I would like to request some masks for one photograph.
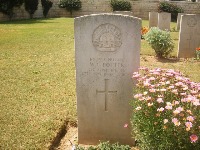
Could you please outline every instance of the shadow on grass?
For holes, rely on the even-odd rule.
[[[180,61],[180,59],[176,57],[166,58],[161,58],[155,57],[156,60],[162,63],[176,63]]]
[[[51,21],[57,19],[55,18],[38,18],[36,19],[28,19],[16,20],[4,21],[0,22],[0,24],[30,24],[43,23],[43,24],[46,23],[58,23],[54,21]]]
[[[76,127],[77,129],[78,125],[77,127],[77,122],[70,122],[69,119],[66,119],[66,120],[59,130],[59,131],[55,137],[52,141],[50,147],[49,145],[49,150],[56,150],[59,146],[62,139],[64,138],[68,131],[70,126],[72,127]]]
[[[155,62],[156,64],[156,62],[167,63],[175,63],[180,62],[180,59],[176,57],[164,58],[160,58],[155,56],[149,55],[140,55],[141,59],[146,62],[153,62],[151,63]]]

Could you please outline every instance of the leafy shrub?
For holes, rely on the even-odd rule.
[[[39,4],[38,0],[24,0],[25,2],[25,10],[29,13],[31,20],[33,18],[33,14],[34,14],[38,7],[38,2]]]
[[[113,10],[114,11],[130,11],[131,9],[131,3],[129,1],[123,0],[111,0],[110,3]]]
[[[200,60],[200,47],[196,48],[196,59],[199,60]]]
[[[45,18],[46,18],[49,11],[53,4],[53,2],[49,0],[41,0],[42,5],[43,9],[43,14]]]
[[[1,12],[9,16],[10,20],[12,18],[14,13],[13,12],[13,8],[15,7],[19,7],[23,4],[24,0],[0,0],[0,12]]]
[[[108,142],[103,142],[98,145],[99,146],[94,147],[92,146],[87,149],[89,150],[129,150],[132,148],[128,145],[120,145],[117,143],[111,144]],[[78,147],[77,145],[76,150],[85,150],[83,147],[79,146]]]
[[[166,57],[173,51],[174,45],[174,44],[171,38],[170,33],[171,32],[160,30],[160,29],[156,27],[152,27],[144,36],[145,39],[155,51],[155,52],[157,56],[157,57],[161,58]]]
[[[60,2],[59,7],[62,8],[66,8],[66,11],[67,9],[70,13],[72,17],[72,14],[73,10],[77,11],[81,9],[82,5],[81,1],[79,0],[60,0]]]
[[[177,5],[166,2],[160,2],[158,7],[158,11],[161,12],[166,12],[171,13],[172,22],[173,21],[177,21],[177,19],[178,13],[183,13],[184,12],[182,8],[183,7],[177,6]]]
[[[176,72],[171,69],[161,69],[159,68],[151,70],[147,68],[140,68],[140,72],[133,73],[133,78],[138,81],[135,91],[134,100],[132,100],[133,114],[131,120],[134,135],[140,146],[142,150],[185,150],[199,150],[200,148],[200,105],[200,83],[196,83],[185,77],[180,72]]]

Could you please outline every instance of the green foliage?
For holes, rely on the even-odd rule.
[[[196,83],[185,77],[179,72],[177,72],[171,69],[159,69],[161,68],[151,69],[146,68],[142,67],[144,68],[140,68],[140,72],[134,72],[133,77],[137,82],[134,98],[132,102],[133,114],[131,120],[133,132],[141,150],[199,150],[200,148],[199,139],[200,135],[199,131],[200,119],[199,103],[200,93],[200,83]]]
[[[194,59],[200,60],[200,47],[196,48],[196,58]]]
[[[160,30],[160,29],[156,27],[152,27],[144,36],[145,40],[149,43],[152,48],[153,49],[154,49],[157,56],[157,57],[162,58],[164,57],[165,58],[172,52],[174,48],[174,44],[171,38],[170,33],[171,32]]]
[[[43,9],[43,14],[45,18],[46,18],[49,11],[53,4],[53,2],[49,0],[41,0],[42,5]]]
[[[172,4],[168,2],[160,2],[158,7],[158,11],[161,12],[166,12],[171,13],[172,22],[173,21],[177,21],[177,17],[178,13],[183,13],[184,12],[182,8],[181,7],[174,4]]]
[[[31,20],[33,17],[33,15],[38,8],[38,2],[39,4],[38,0],[25,0],[25,10],[29,13]]]
[[[131,8],[131,3],[129,1],[123,0],[111,0],[110,3],[113,10],[114,11],[129,11],[133,8]]]
[[[66,11],[67,9],[70,13],[72,17],[72,12],[75,10],[76,11],[80,10],[82,6],[82,4],[80,0],[60,0],[60,2],[59,7],[62,8],[66,8]]]
[[[87,149],[88,150],[129,150],[132,148],[128,145],[120,145],[117,143],[111,144],[108,142],[101,142],[98,146],[94,147],[92,146]],[[76,150],[85,150],[83,147],[79,146],[78,147],[77,145]]]
[[[19,7],[23,4],[24,0],[0,0],[0,12],[1,12],[9,16],[10,20],[11,19],[14,13],[13,12],[13,8],[15,7]]]

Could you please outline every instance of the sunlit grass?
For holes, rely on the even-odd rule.
[[[33,20],[17,21],[6,23],[0,23],[0,85],[1,85],[0,96],[1,101],[0,106],[0,149],[42,149],[47,148],[50,143],[67,117],[72,120],[76,120],[75,93],[75,77],[74,56],[73,23],[72,19],[60,18],[62,19]]]
[[[73,19],[67,18],[59,18],[57,19],[49,19],[27,20],[0,23],[0,100],[1,100],[0,107],[0,149],[47,149],[51,141],[55,136],[61,126],[66,119],[73,121],[77,121],[75,94],[75,81],[74,48],[74,34]],[[142,39],[141,58],[141,65],[151,67],[173,68],[181,71],[193,80],[199,82],[200,80],[200,76],[198,76],[200,68],[200,62],[192,60],[159,60],[155,59],[154,52],[146,42]],[[177,46],[178,43],[178,32],[171,32],[172,36]],[[175,46],[175,51],[172,55],[176,57],[177,49]],[[148,25],[148,21],[143,21],[143,25]],[[171,27],[175,26],[174,22]]]
[[[177,59],[159,60],[154,58],[156,57],[146,57],[149,56],[155,56],[155,52],[154,51],[145,40],[142,40],[141,42],[142,46],[141,47],[141,65],[153,68],[154,67],[169,68],[177,70],[179,70],[194,81],[199,82],[200,82],[200,75],[199,77],[200,69],[200,61],[197,61],[192,58],[190,59],[185,60],[183,59]],[[177,23],[171,22],[170,26],[171,30],[170,35],[171,33],[171,38],[173,39],[174,45],[174,51],[170,54],[172,58],[177,58],[178,48],[178,40],[179,32],[175,30],[176,24]],[[143,20],[142,25],[143,26],[148,27],[148,23],[149,23],[147,20]]]

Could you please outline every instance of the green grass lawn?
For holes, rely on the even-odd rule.
[[[75,75],[74,56],[73,23],[73,19],[68,19],[62,18],[60,19],[34,20],[17,21],[2,23],[0,25],[0,83],[1,87],[0,92],[0,138],[0,149],[46,149],[68,116],[71,120],[76,120],[75,93]]]
[[[74,36],[73,19],[67,18],[59,18],[55,19],[49,19],[27,20],[7,22],[0,22],[0,29],[0,101],[0,149],[47,149],[62,125],[67,120],[76,121],[77,116],[76,112],[75,89],[75,75],[74,52]],[[144,40],[142,40],[141,57],[141,66],[173,68],[181,71],[184,73],[194,81],[200,82],[200,76],[198,76],[200,68],[200,62],[195,61],[192,59],[186,61],[182,60],[158,60],[153,57],[154,52]],[[176,46],[172,56],[176,56],[178,40],[178,32],[171,32],[172,36],[175,41]],[[143,21],[143,26],[148,25],[148,21]],[[175,26],[174,22],[171,26]]]
[[[196,82],[200,82],[200,75],[199,77],[200,71],[200,61],[197,61],[192,58],[193,59],[189,59],[185,60],[183,59],[177,60],[179,59],[160,60],[153,58],[146,57],[149,56],[155,56],[155,52],[154,51],[145,40],[142,40],[141,51],[141,66],[146,66],[152,68],[158,67],[163,68],[168,68],[178,70],[180,71],[192,80]],[[170,27],[171,29],[171,36],[174,42],[174,51],[170,54],[172,58],[176,58],[177,57],[178,49],[178,39],[179,33],[178,31],[174,31],[176,27],[176,23],[172,22],[171,23]],[[143,20],[142,25],[143,26],[148,27],[148,23],[150,23],[146,20]]]

